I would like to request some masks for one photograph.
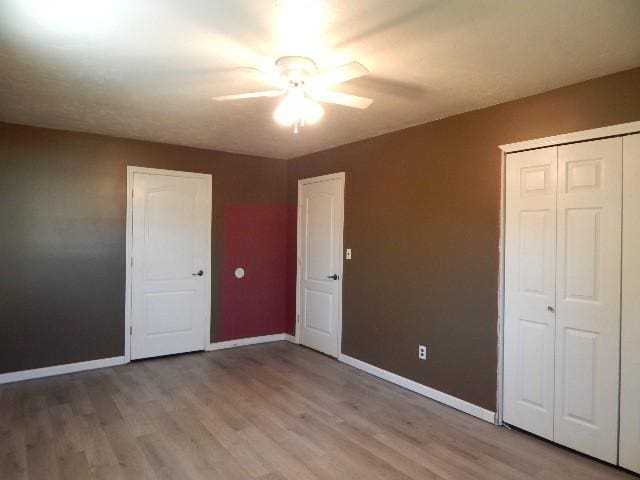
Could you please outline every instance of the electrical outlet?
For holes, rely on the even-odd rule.
[[[345,252],[345,259],[347,260],[351,260],[352,256],[352,252],[350,248],[347,248]]]
[[[427,347],[424,345],[419,345],[418,352],[418,358],[421,360],[426,360],[427,356]]]

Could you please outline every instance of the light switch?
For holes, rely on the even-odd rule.
[[[350,260],[352,257],[352,253],[350,248],[347,248],[345,252],[345,258],[346,260]]]

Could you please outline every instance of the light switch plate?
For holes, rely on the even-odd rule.
[[[352,257],[352,253],[350,248],[347,248],[345,252],[345,258],[346,260],[350,260]]]

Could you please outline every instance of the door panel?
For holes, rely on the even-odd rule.
[[[565,392],[563,410],[566,417],[588,426],[595,427],[596,417],[595,413],[597,386],[596,369],[598,350],[598,334],[581,330],[566,328],[564,332],[564,346],[565,358],[563,375],[565,379]]]
[[[306,276],[307,280],[326,281],[328,275],[333,275],[334,261],[333,254],[335,238],[332,234],[332,224],[335,216],[334,209],[335,200],[333,193],[315,192],[309,191],[319,187],[314,185],[306,189],[304,218],[306,219],[306,251],[305,262]]]
[[[640,236],[640,134],[623,137],[624,153],[624,188],[623,225],[622,300],[621,390],[620,417],[620,450],[619,455],[620,465],[640,474],[640,249],[638,243]]]
[[[197,192],[164,187],[156,189],[149,189],[145,192],[146,200],[145,264],[145,275],[147,280],[165,280],[179,278],[190,278],[193,268],[194,248],[198,247],[192,242],[196,234],[196,228],[194,215]],[[171,251],[171,255],[166,254]],[[192,214],[183,214],[188,212]]]
[[[519,265],[520,271],[520,291],[531,294],[545,295],[545,264],[544,260],[545,252],[545,239],[548,233],[549,224],[549,212],[544,210],[540,211],[524,211],[520,212],[520,223],[519,227],[520,245]]]
[[[209,323],[209,301],[207,271],[209,262],[210,206],[211,197],[208,183],[204,177],[189,177],[167,174],[137,173],[133,175],[132,231],[132,319],[131,358],[136,359],[205,349],[205,333]],[[202,269],[203,276],[196,275]]]
[[[299,335],[300,343],[337,358],[338,352],[338,330],[341,312],[342,266],[342,242],[343,194],[344,178],[310,179],[300,183],[300,261],[299,283],[300,314]],[[337,279],[331,278],[335,274]]]
[[[553,147],[508,155],[506,166],[505,298],[504,357],[504,421],[549,439],[553,439],[554,338],[555,324],[553,312],[548,309],[555,304],[556,183],[556,161],[557,149]]]
[[[555,413],[555,426],[554,439],[559,443],[615,464],[617,457],[618,415],[620,309],[622,179],[622,138],[613,138],[558,147],[558,194],[557,283]]]
[[[304,324],[305,328],[329,335],[331,335],[333,330],[333,326],[331,321],[332,317],[332,294],[305,289],[305,306],[304,310],[306,314],[304,318],[305,320]]]
[[[545,359],[544,354],[548,350],[545,345],[547,324],[520,319],[519,327],[518,361],[517,396],[518,401],[527,406],[532,406],[538,409],[545,409]]]
[[[145,326],[144,333],[149,336],[180,332],[190,331],[193,327],[192,321],[194,316],[192,311],[194,300],[195,291],[147,293],[145,296]]]
[[[564,248],[566,255],[565,266],[566,298],[574,300],[593,301],[598,301],[599,271],[600,260],[599,255],[601,248],[599,244],[600,219],[601,209],[597,208],[580,208],[576,209],[566,208],[564,221],[566,236],[566,240]]]

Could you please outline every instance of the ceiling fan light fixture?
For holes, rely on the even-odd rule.
[[[294,132],[297,133],[298,127],[307,124],[314,124],[318,122],[324,114],[324,109],[317,103],[305,96],[303,88],[298,87],[291,87],[288,91],[286,96],[275,110],[273,115],[274,119],[278,124],[288,127],[294,126]]]
[[[324,115],[324,109],[320,103],[332,104],[359,109],[365,109],[371,105],[373,99],[326,89],[370,73],[362,64],[354,61],[326,70],[318,70],[314,61],[310,58],[297,56],[285,56],[277,59],[275,63],[275,68],[279,74],[279,79],[274,80],[274,76],[263,72],[263,76],[268,83],[275,85],[279,89],[234,94],[212,97],[217,101],[237,100],[279,96],[284,94],[285,98],[281,101],[273,113],[274,120],[279,124],[286,127],[293,127],[293,132],[298,133],[300,127],[317,123]],[[253,71],[259,71],[254,68],[247,67]]]

